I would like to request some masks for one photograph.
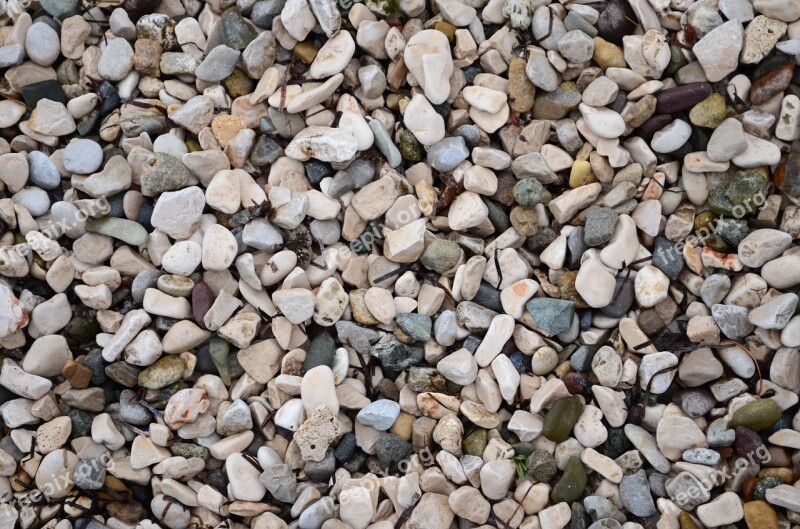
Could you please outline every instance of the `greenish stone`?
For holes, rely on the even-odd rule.
[[[188,152],[198,152],[203,150],[203,149],[198,140],[190,138],[185,141],[184,143],[187,148]]]
[[[503,208],[485,197],[482,197],[484,203],[487,207],[488,211],[488,217],[490,221],[495,229],[495,233],[502,233],[511,227],[511,222],[509,217]]]
[[[591,525],[592,525],[592,518],[581,503],[576,501],[571,504],[571,516],[570,529],[585,529]]]
[[[556,475],[558,469],[555,459],[548,451],[542,450],[534,450],[528,457],[526,461],[527,473],[529,477],[538,482],[547,483]]]
[[[691,515],[685,511],[681,511],[678,518],[680,529],[700,529],[696,522],[692,519]]]
[[[179,355],[167,355],[148,367],[139,374],[138,382],[140,386],[150,389],[160,389],[181,380],[185,366],[183,361]]]
[[[529,456],[533,453],[534,449],[533,444],[526,442],[518,442],[511,445],[514,451],[515,457],[523,456],[527,458]]]
[[[403,130],[399,133],[398,140],[398,149],[403,158],[413,162],[418,162],[422,160],[425,154],[422,146],[411,131],[407,130]]]
[[[195,178],[180,160],[166,153],[159,153],[146,154],[143,161],[140,178],[142,194],[146,196],[155,196],[163,192],[184,188]]]
[[[571,457],[568,462],[561,477],[552,490],[550,496],[551,500],[554,504],[564,502],[570,503],[578,500],[583,493],[587,483],[587,475],[584,467],[580,459],[576,457]]]
[[[525,207],[534,207],[540,202],[545,189],[543,185],[535,178],[526,178],[517,182],[514,186],[512,192],[514,198],[517,203]]]
[[[407,441],[398,435],[390,433],[382,432],[378,437],[374,447],[377,458],[381,469],[391,469],[395,468],[399,462],[407,458],[412,452],[412,445]]]
[[[80,14],[80,0],[42,0],[40,3],[42,8],[55,18],[62,20],[74,15]]]
[[[670,77],[688,63],[681,49],[677,46],[671,44],[670,49],[670,60],[667,67],[664,72],[664,77]]]
[[[83,346],[88,343],[92,343],[97,335],[102,331],[95,318],[90,318],[83,316],[74,316],[60,333],[67,340],[67,344],[72,348]]]
[[[221,492],[227,491],[228,485],[228,479],[226,473],[221,469],[215,469],[208,472],[206,482],[217,490]]]
[[[454,40],[457,27],[447,22],[443,21],[435,22],[434,29],[443,33],[448,39],[451,43]]]
[[[719,252],[726,253],[729,248],[729,246],[723,237],[722,237],[717,233],[713,233],[705,239],[705,244],[712,249]]]
[[[209,449],[192,443],[180,442],[174,442],[169,448],[171,453],[175,456],[179,456],[187,458],[199,458],[205,460],[209,459]]]
[[[73,438],[85,437],[91,435],[92,417],[84,411],[73,408],[66,412],[66,415],[70,418],[72,425],[70,436]]]
[[[527,308],[532,317],[534,324],[540,329],[552,335],[556,335],[568,331],[572,325],[573,319],[575,312],[575,304],[571,301],[552,298],[534,298],[527,303]]]
[[[754,401],[746,404],[737,410],[733,415],[729,424],[729,428],[733,429],[739,426],[743,426],[757,432],[759,432],[767,429],[780,419],[782,411],[774,399],[767,398]]]
[[[231,383],[229,352],[230,348],[230,344],[216,334],[211,337],[209,345],[209,355],[217,370],[220,377],[228,387]]]
[[[388,109],[395,110],[399,110],[399,105],[402,100],[408,96],[406,94],[398,93],[389,93],[386,97],[386,105]]]
[[[233,49],[240,51],[244,50],[257,36],[257,32],[244,18],[235,8],[229,8],[222,14],[219,24],[219,30],[220,36],[224,44]]]
[[[379,120],[374,119],[369,122],[369,126],[373,133],[376,145],[386,159],[388,164],[393,168],[399,166],[402,162],[402,157],[399,151],[392,141],[387,130]]]
[[[386,369],[397,372],[402,371],[421,362],[424,357],[424,351],[422,347],[413,347],[394,340],[378,343],[373,346],[370,351],[371,355],[378,359],[382,366]]]
[[[361,450],[357,449],[350,459],[343,464],[342,467],[349,471],[351,474],[356,472],[363,466],[367,459],[367,454]]]
[[[554,442],[562,442],[569,438],[571,432],[584,410],[585,406],[585,399],[580,395],[573,395],[573,396],[561,398],[554,403],[545,417],[542,434],[548,439]]]
[[[691,123],[697,126],[709,128],[716,128],[727,116],[726,102],[724,97],[718,93],[712,93],[710,96],[693,107],[690,112],[689,116]]]
[[[247,75],[245,71],[240,68],[235,68],[232,74],[225,78],[221,83],[232,98],[237,98],[252,93],[255,87],[255,82]]]
[[[92,220],[86,226],[86,231],[112,237],[134,246],[138,246],[146,244],[148,239],[148,235],[147,231],[141,224],[127,219],[112,217],[103,217],[103,218]]]
[[[753,500],[766,500],[766,491],[771,488],[783,484],[783,481],[779,477],[775,476],[767,476],[757,481],[754,487],[753,492]]]
[[[716,219],[717,215],[711,211],[707,210],[697,214],[694,220],[694,229],[697,231],[704,230],[711,230]]]
[[[724,217],[717,220],[715,228],[717,234],[732,245],[738,247],[739,243],[749,234],[749,228],[746,221],[742,219],[725,218]]]
[[[430,242],[420,258],[420,261],[424,267],[441,274],[449,270],[457,265],[463,256],[463,251],[457,242],[445,240],[437,240]]]
[[[274,132],[277,130],[275,126],[272,122],[268,116],[262,116],[259,120],[258,128],[260,133],[265,134],[269,134]]]
[[[366,306],[365,299],[366,289],[357,289],[349,292],[349,301],[352,314],[356,322],[363,325],[377,325],[380,323],[372,314]]]
[[[172,396],[182,389],[186,389],[189,387],[184,381],[179,381],[174,383],[160,389],[159,392],[159,402],[166,405]]]
[[[431,338],[432,322],[430,317],[426,315],[417,313],[398,313],[395,317],[395,322],[405,334],[414,340],[419,341],[427,341]]]
[[[739,170],[734,176],[719,185],[709,194],[708,203],[710,209],[716,213],[740,218],[744,216],[755,212],[768,195],[768,178],[764,168]]]
[[[309,347],[304,363],[304,368],[306,372],[315,367],[323,365],[333,368],[335,352],[335,341],[328,332],[323,332],[313,339]]]
[[[475,456],[482,457],[488,442],[486,429],[481,428],[477,428],[463,439],[462,446],[465,454]]]
[[[407,373],[407,380],[406,385],[412,390],[418,393],[429,392],[446,392],[447,381],[435,368],[429,367],[412,366]]]
[[[571,83],[562,83],[562,86],[552,92],[545,92],[541,95],[538,95],[535,100],[533,112],[537,119],[555,120],[564,118],[570,111],[576,108],[582,100],[582,96],[577,87],[565,89],[563,85]]]

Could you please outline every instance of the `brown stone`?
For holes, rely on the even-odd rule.
[[[509,82],[508,87],[509,97],[508,99],[511,110],[515,112],[522,113],[529,112],[533,107],[536,90],[535,87],[525,73],[526,61],[520,58],[515,58],[509,65]]]
[[[138,39],[135,43],[135,52],[133,61],[135,70],[144,76],[159,77],[161,72],[159,67],[162,51],[160,44],[156,41],[149,39]]]
[[[211,127],[214,136],[223,148],[243,129],[245,128],[245,123],[239,116],[221,115],[216,117],[212,120]]]
[[[306,42],[301,42],[296,45],[293,51],[294,56],[306,64],[311,64],[314,60],[316,56],[318,51],[312,42]]]
[[[771,71],[755,80],[752,85],[750,93],[751,105],[760,105],[766,103],[769,99],[785,90],[789,85],[792,79],[794,72],[794,64],[787,63]]]
[[[72,360],[68,360],[62,371],[62,375],[66,378],[72,387],[78,389],[83,389],[89,386],[92,374],[90,370],[81,363]]]
[[[538,216],[533,208],[527,208],[522,206],[518,206],[511,210],[509,217],[512,225],[519,234],[525,237],[531,236],[535,234],[539,231],[538,222]]]
[[[626,125],[632,128],[637,128],[644,124],[655,113],[657,101],[655,96],[648,94],[639,100],[631,103],[622,111],[622,116],[625,121]]]
[[[777,515],[773,508],[765,501],[753,501],[743,504],[744,516],[748,529],[777,529],[779,528]]]
[[[578,272],[576,271],[565,271],[558,279],[558,284],[561,299],[568,300],[574,302],[576,307],[580,309],[589,308],[589,307],[577,291],[575,287],[575,282]]]

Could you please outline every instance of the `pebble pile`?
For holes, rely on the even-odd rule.
[[[800,311],[800,30],[799,0],[0,0],[0,497],[0,529],[790,529],[800,527]]]

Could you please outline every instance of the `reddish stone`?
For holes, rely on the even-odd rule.
[[[794,72],[794,64],[788,63],[775,69],[755,80],[752,85],[750,93],[750,100],[752,105],[760,105],[766,103],[769,99],[785,90],[789,85],[792,79]]]
[[[204,318],[216,298],[210,288],[203,282],[197,282],[192,291],[192,310],[195,321],[199,327],[205,330]]]

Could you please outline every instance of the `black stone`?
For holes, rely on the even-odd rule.
[[[43,99],[47,99],[64,104],[67,102],[66,97],[61,85],[55,80],[46,80],[29,84],[21,88],[21,94],[26,104],[31,108],[35,108],[39,100]]]
[[[330,478],[336,470],[336,461],[334,457],[334,451],[329,449],[322,461],[317,462],[313,461],[306,461],[303,469],[305,474],[314,482],[323,483],[327,483]]]
[[[495,229],[495,233],[499,234],[505,232],[512,225],[508,216],[505,210],[490,200],[484,197],[482,197],[484,203],[487,207],[488,211],[488,217],[490,221]]]
[[[336,344],[332,336],[326,332],[322,332],[313,339],[309,347],[304,364],[304,368],[306,372],[315,367],[322,365],[333,367]]]
[[[421,362],[424,357],[424,350],[420,347],[412,347],[397,341],[392,340],[385,342],[379,343],[373,346],[370,351],[371,355],[377,358],[384,368],[394,371],[402,371]]]
[[[515,351],[515,352],[508,356],[514,366],[520,374],[530,373],[532,370],[532,356],[526,355],[519,351]]]
[[[318,186],[322,179],[333,175],[334,171],[328,163],[313,159],[311,159],[304,163],[307,178],[312,185]]]
[[[567,242],[568,254],[566,264],[567,268],[575,270],[579,268],[582,256],[588,248],[584,238],[584,227],[581,226],[574,229],[568,237]]]
[[[623,36],[635,34],[636,26],[634,22],[637,18],[635,13],[627,1],[623,0],[612,0],[606,4],[605,10],[600,14],[597,24],[598,35],[604,39],[615,44],[622,45]]]
[[[659,269],[667,276],[671,279],[675,280],[685,265],[685,261],[683,256],[674,242],[662,236],[656,236],[654,243],[654,247],[652,265]]]
[[[620,275],[616,279],[615,291],[611,303],[605,307],[601,309],[602,314],[613,318],[617,318],[621,317],[629,310],[633,303],[635,298],[634,287],[634,283],[633,279],[624,275]]]
[[[262,135],[257,140],[250,157],[250,162],[257,167],[262,167],[274,163],[279,157],[283,155],[283,150],[279,144],[270,137]]]
[[[107,81],[105,81],[99,85],[97,92],[102,101],[97,108],[101,120],[110,114],[122,104],[116,87]]]
[[[608,436],[604,446],[603,454],[610,458],[615,459],[632,448],[632,446],[622,427],[615,428],[611,427],[608,427]]]
[[[475,303],[499,313],[503,313],[502,304],[500,298],[501,291],[493,287],[488,283],[484,281],[481,281],[476,296],[471,300]]]
[[[375,444],[375,455],[378,456],[378,461],[383,469],[391,469],[396,468],[398,463],[410,456],[412,451],[410,443],[398,435],[391,433],[381,432]]]
[[[339,442],[334,451],[334,455],[336,462],[340,464],[351,459],[356,449],[356,436],[351,432],[345,435]]]

